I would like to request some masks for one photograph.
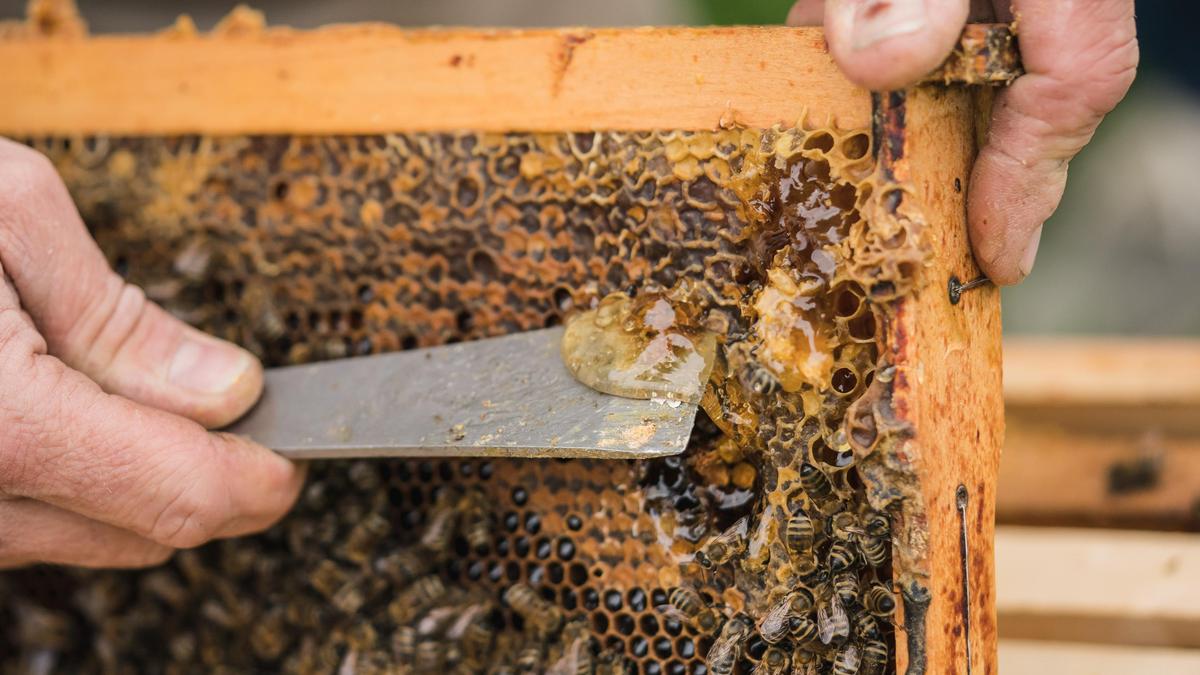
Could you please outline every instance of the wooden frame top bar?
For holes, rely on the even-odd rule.
[[[335,26],[309,31],[276,28],[204,35],[175,30],[148,36],[13,36],[0,40],[0,88],[6,99],[0,110],[0,134],[125,134],[366,133],[470,129],[480,131],[563,131],[585,129],[711,129],[727,123],[759,127],[796,124],[805,113],[812,124],[832,122],[844,128],[866,128],[870,122],[870,95],[843,78],[828,54],[821,29],[773,27],[510,30],[405,30],[381,24]]]

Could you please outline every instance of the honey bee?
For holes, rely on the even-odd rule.
[[[749,636],[754,628],[752,621],[745,614],[738,614],[725,623],[718,637],[714,642],[707,655],[706,660],[708,671],[714,675],[731,675],[737,662],[741,655],[742,644]]]
[[[827,476],[819,469],[806,462],[801,465],[800,472],[800,481],[804,490],[817,508],[823,511],[836,500],[832,484]]]
[[[832,665],[832,675],[855,675],[859,672],[860,658],[858,647],[853,644],[847,644],[837,652]]]
[[[682,587],[676,587],[668,594],[668,604],[657,607],[664,615],[680,620],[690,625],[703,634],[711,634],[719,628],[721,617],[715,609],[707,605],[697,592],[690,588]]]
[[[813,594],[802,586],[795,591],[786,595],[770,608],[759,622],[758,627],[760,636],[769,644],[776,644],[802,627],[804,621],[810,622],[805,615],[812,609],[814,603]]]
[[[783,640],[790,632],[793,615],[791,609],[791,598],[785,596],[769,609],[758,622],[759,633],[763,640],[769,644],[774,645]]]
[[[849,620],[840,599],[837,594],[832,593],[826,602],[819,606],[817,612],[818,619],[819,637],[822,643],[827,645],[847,638],[849,634]]]
[[[411,626],[405,625],[400,627],[393,633],[392,640],[392,651],[395,658],[400,664],[412,665],[415,659],[417,646],[417,632],[415,628]]]
[[[487,614],[492,608],[490,603],[478,603],[469,605],[457,612],[452,623],[446,628],[445,635],[446,639],[456,642],[462,641],[467,642],[466,637],[471,630],[476,627],[487,630]]]
[[[348,470],[348,477],[352,485],[358,489],[361,493],[369,493],[374,491],[381,486],[382,480],[378,468],[372,462],[365,460],[360,460],[352,463]]]
[[[818,624],[810,618],[806,616],[793,616],[790,625],[791,638],[796,644],[803,645],[808,645],[815,644],[820,638],[820,632]]]
[[[875,616],[864,610],[860,609],[854,616],[854,631],[857,638],[864,641],[878,640],[881,636],[880,628]]]
[[[329,599],[347,582],[349,575],[344,569],[332,560],[325,559],[319,562],[309,577],[310,584],[323,596]]]
[[[610,654],[596,660],[595,666],[594,675],[627,675],[629,668],[623,657],[615,654]]]
[[[364,605],[367,599],[361,575],[357,575],[335,592],[330,599],[330,604],[345,614],[353,615]]]
[[[886,562],[889,552],[889,543],[885,538],[881,538],[869,536],[863,536],[858,539],[858,547],[862,554],[864,560],[873,567],[878,567],[882,565]]]
[[[845,541],[835,540],[831,545],[828,556],[828,563],[830,571],[836,574],[854,567],[857,561],[857,557],[855,553],[855,547]]]
[[[562,655],[554,662],[547,671],[548,675],[591,675],[594,670],[594,660],[591,652],[590,639],[587,628],[583,624],[576,622],[565,627],[563,633],[563,640],[564,646]]]
[[[754,675],[783,675],[788,672],[788,668],[790,664],[790,658],[789,654],[779,647],[774,646],[770,646],[764,653],[755,667],[753,671]]]
[[[788,519],[785,525],[784,540],[790,553],[803,554],[811,550],[815,535],[815,529],[811,518],[802,510],[796,510]]]
[[[449,546],[456,529],[459,513],[453,504],[444,504],[434,508],[430,514],[429,521],[420,538],[420,543],[423,548],[439,557],[443,556],[448,552]]]
[[[763,396],[769,396],[777,392],[780,387],[780,383],[777,377],[765,367],[755,362],[747,363],[743,375],[743,382],[751,391]]]
[[[142,588],[176,609],[182,609],[189,599],[189,594],[187,590],[170,571],[163,570],[155,570],[145,575],[141,581]]]
[[[886,514],[878,512],[870,512],[863,524],[865,533],[869,536],[879,538],[886,538],[890,533],[890,521]]]
[[[506,603],[525,619],[526,625],[534,629],[536,633],[545,636],[555,633],[562,627],[564,619],[562,611],[557,607],[538,597],[534,590],[527,585],[518,583],[511,586],[506,590],[503,597]]]
[[[824,661],[816,654],[803,647],[798,647],[793,650],[791,658],[792,668],[791,675],[821,675],[821,667]]]
[[[430,556],[422,556],[415,550],[411,548],[405,548],[376,560],[373,566],[376,572],[400,586],[405,586],[431,571],[433,562]]]
[[[466,626],[462,635],[461,642],[464,654],[464,664],[471,667],[474,672],[482,672],[484,668],[484,661],[491,651],[494,642],[495,632],[484,617],[477,617]]]
[[[441,667],[445,660],[445,651],[444,646],[440,641],[430,639],[417,643],[414,664],[414,670],[418,673],[436,673]]]
[[[370,557],[378,543],[387,535],[391,528],[390,522],[382,516],[376,513],[370,513],[351,529],[342,548],[342,554],[346,559],[356,563],[363,563]]]
[[[889,654],[887,646],[883,641],[876,639],[864,641],[862,647],[862,651],[861,655],[862,667],[860,671],[864,675],[877,675],[881,673],[888,660]]]
[[[250,630],[250,645],[255,655],[268,661],[278,658],[288,646],[289,639],[292,635],[283,624],[283,608],[276,607],[270,609],[258,619]]]
[[[543,646],[540,640],[529,641],[518,653],[516,663],[518,672],[527,673],[539,672],[543,658]]]
[[[459,672],[463,656],[461,646],[457,643],[451,642],[446,644],[443,658],[445,666],[451,672]]]
[[[749,526],[749,521],[747,517],[742,517],[725,531],[711,538],[694,556],[702,567],[709,569],[725,564],[746,550]]]
[[[856,537],[862,535],[864,531],[855,515],[849,512],[844,511],[834,515],[828,521],[831,536],[835,539],[841,541],[850,541]]]
[[[419,578],[397,596],[388,606],[388,614],[397,625],[408,624],[416,617],[422,614],[435,604],[445,595],[446,591],[444,584],[437,575],[428,575]]]
[[[833,591],[837,594],[844,605],[849,605],[856,601],[859,594],[859,577],[854,571],[845,571],[834,576],[832,583]]]
[[[863,605],[866,610],[875,616],[884,617],[890,616],[896,610],[896,602],[894,593],[884,585],[879,583],[874,583],[865,592],[863,598]]]
[[[473,492],[471,497],[466,500],[467,502],[462,512],[462,529],[463,535],[472,550],[478,552],[487,551],[492,539],[492,528],[491,515],[478,492]]]
[[[812,610],[815,606],[815,597],[813,593],[810,589],[803,586],[795,586],[793,591],[789,595],[793,615],[805,614]]]
[[[453,605],[432,607],[419,620],[416,625],[418,636],[425,637],[439,635],[443,635],[448,642],[456,639],[449,634],[448,627],[463,615],[463,608]]]
[[[368,652],[374,648],[378,640],[378,635],[371,623],[367,621],[360,621],[349,627],[345,630],[344,637],[345,643],[353,650],[361,652]]]

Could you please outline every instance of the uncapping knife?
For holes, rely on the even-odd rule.
[[[267,370],[264,396],[254,409],[226,431],[246,436],[286,456],[298,459],[369,457],[581,457],[635,459],[679,454],[685,449],[694,421],[698,404],[677,400],[625,398],[602,393],[577,381],[563,363],[559,348],[564,329],[558,327],[444,346]]]

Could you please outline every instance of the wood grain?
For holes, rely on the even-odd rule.
[[[1200,650],[1171,648],[1145,647],[1011,639],[1001,639],[999,645],[1000,671],[1002,675],[1040,675],[1046,673],[1061,675],[1129,675],[1135,673],[1154,673],[1158,675],[1194,675],[1200,671]]]
[[[1200,647],[1200,583],[1200,539],[1184,534],[1050,528],[1001,527],[996,535],[998,606],[1001,633],[1007,638],[1098,642],[1119,644]]]
[[[1004,391],[1007,404],[1020,406],[1093,405],[1200,406],[1200,341],[1175,339],[1083,338],[1024,338],[1008,339],[1005,344]],[[1195,423],[1200,429],[1200,418]]]
[[[1002,523],[1188,529],[1200,528],[1200,341],[1173,340],[1068,338],[1050,340],[1025,338],[1005,341],[1005,397],[1009,429],[1000,470],[998,518]]]
[[[975,124],[979,102],[965,90],[921,88],[907,93],[904,157],[896,164],[896,179],[911,182],[930,226],[926,229],[932,254],[915,297],[905,303],[893,340],[904,381],[896,393],[897,408],[912,420],[917,434],[906,450],[917,473],[925,514],[928,540],[926,562],[931,601],[926,618],[926,672],[966,672],[968,634],[970,643],[972,673],[996,673],[996,632],[992,551],[996,476],[1003,431],[999,291],[994,286],[970,292],[955,306],[948,301],[948,278],[970,279],[979,274],[970,252],[965,221],[965,191],[953,187],[965,185],[977,149]],[[970,581],[969,625],[963,610],[963,561],[960,551],[961,526],[955,492],[961,484],[967,491],[968,572]]]
[[[0,132],[9,134],[356,133],[469,129],[479,131],[567,131],[583,129],[713,129],[723,122],[756,127],[796,124],[808,110],[814,124],[830,121],[849,129],[869,126],[869,95],[843,78],[827,52],[821,29],[784,27],[513,30],[406,30],[384,25],[354,25],[304,31],[276,28],[235,35],[100,36],[88,39],[32,38],[0,40],[0,90],[6,91],[6,105],[0,107]]]

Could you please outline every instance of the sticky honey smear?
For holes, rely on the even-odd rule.
[[[913,192],[876,174],[866,131],[795,127],[704,131],[216,137],[30,139],[57,165],[89,226],[115,268],[178,316],[253,350],[272,366],[475,339],[569,322],[563,360],[587,383],[614,393],[653,397],[707,380],[693,438],[682,456],[644,461],[370,461],[318,463],[293,513],[264,534],[180,552],[166,568],[137,573],[69,572],[54,591],[36,595],[30,578],[0,573],[0,593],[14,599],[0,621],[0,672],[53,656],[64,672],[515,673],[565,668],[579,673],[773,673],[888,672],[895,654],[892,580],[912,575],[922,542],[902,447],[908,430],[891,411],[891,388],[898,377],[884,336],[924,265],[919,202]]]
[[[687,325],[685,316],[663,294],[649,294],[634,299],[623,293],[616,293],[603,298],[596,308],[576,315],[567,321],[561,348],[564,363],[579,381],[599,391],[628,398],[647,399],[657,398],[694,403],[699,402],[707,384],[714,362],[717,342],[714,333]]]

